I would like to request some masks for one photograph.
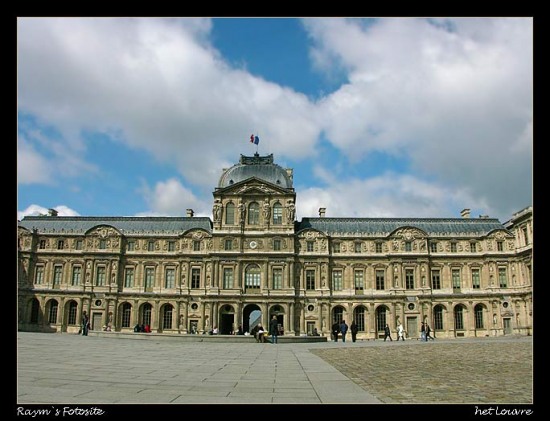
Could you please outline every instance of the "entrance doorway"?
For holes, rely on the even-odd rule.
[[[408,317],[407,320],[407,327],[406,329],[408,338],[418,338],[418,324],[417,317]]]
[[[513,333],[512,330],[511,322],[511,318],[503,318],[503,323],[504,333],[505,335],[509,335]]]
[[[91,331],[92,330],[102,330],[102,313],[97,312],[93,312],[92,315]]]
[[[220,310],[219,333],[223,335],[229,335],[233,333],[234,327],[234,308],[230,305],[224,305]]]
[[[243,308],[243,332],[249,332],[257,325],[262,323],[262,313],[259,306],[255,304],[249,304]]]

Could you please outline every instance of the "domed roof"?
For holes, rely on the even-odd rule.
[[[273,154],[266,156],[260,156],[256,153],[253,157],[241,155],[239,163],[225,170],[221,176],[218,187],[223,188],[248,179],[254,177],[284,188],[292,188],[292,179],[285,169],[273,162]]]

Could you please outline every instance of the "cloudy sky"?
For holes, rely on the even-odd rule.
[[[223,169],[238,162],[240,154],[251,155],[257,150],[249,141],[251,133],[260,136],[259,154],[273,153],[278,164],[293,168],[297,200],[297,217],[317,216],[319,207],[327,207],[327,217],[459,217],[461,209],[471,208],[473,218],[485,213],[506,222],[512,214],[532,204],[533,104],[533,22],[531,18],[424,19],[404,18],[358,19],[114,18],[18,18],[18,140],[17,145],[18,219],[56,208],[60,215],[105,216],[163,215],[184,216],[188,207],[201,216],[211,216],[212,194]]]

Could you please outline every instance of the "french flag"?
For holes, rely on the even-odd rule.
[[[259,143],[259,137],[252,134],[250,137],[250,142],[255,144],[258,145]]]

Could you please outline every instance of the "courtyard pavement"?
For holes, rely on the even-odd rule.
[[[17,337],[17,404],[83,404],[305,404],[460,403],[488,403],[533,404],[533,337],[466,338],[430,341],[385,342],[381,341],[335,342],[304,344],[209,343],[157,339],[144,341],[103,336],[97,337],[68,334],[30,333],[18,332]]]

